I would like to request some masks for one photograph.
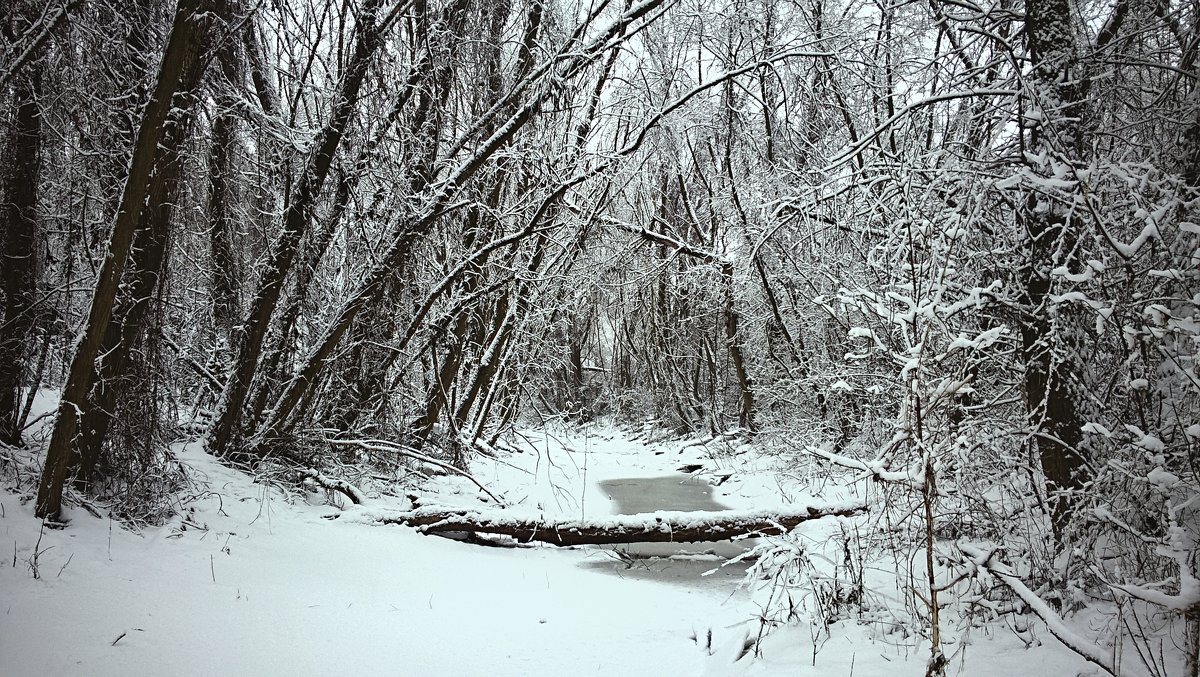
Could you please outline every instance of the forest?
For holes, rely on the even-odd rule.
[[[578,520],[569,526],[497,516],[510,497],[499,480],[531,431],[615,431],[649,445],[693,446],[714,490],[753,463],[774,472],[775,492],[819,497],[791,510],[750,501],[701,540],[761,536],[740,559],[759,580],[756,634],[733,660],[769,660],[768,633],[895,614],[922,674],[1040,674],[955,668],[961,627],[1031,627],[1083,663],[1075,673],[1196,677],[1200,659],[1200,3],[1165,0],[6,0],[0,12],[0,475],[9,522],[33,525],[29,543],[7,530],[22,581],[38,579],[42,541],[98,529],[140,532],[193,522],[191,461],[285,494],[305,485],[346,509],[323,528],[475,532],[487,544],[591,533],[577,543],[626,543],[630,520]],[[811,521],[837,521],[838,547],[822,556],[794,530]],[[471,508],[454,512],[422,487],[459,482]],[[668,533],[709,527],[667,514]],[[387,515],[366,505],[409,500]]]

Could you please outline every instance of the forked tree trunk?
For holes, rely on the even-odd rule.
[[[467,422],[468,416],[480,395],[497,375],[501,362],[514,331],[515,315],[516,307],[510,303],[509,294],[502,295],[494,310],[495,324],[479,357],[478,366],[466,387],[453,415],[455,429],[461,430]]]

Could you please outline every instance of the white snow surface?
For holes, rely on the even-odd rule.
[[[175,447],[197,495],[166,525],[136,532],[73,508],[68,529],[44,529],[33,514],[34,476],[0,494],[0,543],[10,544],[14,555],[0,566],[0,675],[305,675],[328,674],[430,676],[591,674],[625,676],[923,675],[928,647],[846,619],[814,644],[812,629],[803,623],[779,629],[759,643],[759,654],[742,651],[747,639],[759,636],[759,599],[739,585],[746,564],[713,569],[726,557],[744,550],[744,543],[693,544],[674,557],[618,556],[611,548],[486,547],[420,534],[406,527],[324,518],[342,509],[304,494],[300,486],[269,488],[213,460],[193,444]],[[758,510],[853,498],[849,495],[805,496],[794,481],[771,472],[780,462],[746,451],[712,460],[700,444],[673,441],[650,445],[629,440],[618,431],[593,429],[585,434],[530,432],[495,460],[482,458],[472,466],[476,476],[513,505],[567,518],[602,518],[614,508],[596,482],[606,479],[671,475],[682,463],[704,463],[695,481],[713,481],[713,498],[734,510]],[[1091,668],[1042,630],[1017,635],[1001,626],[973,630],[967,651],[952,655],[950,675],[1092,675]],[[442,505],[482,506],[479,491],[462,477],[441,477],[426,485]],[[828,540],[838,527],[838,517],[799,526],[813,544]],[[389,498],[365,487],[371,507],[404,508],[404,499]]]

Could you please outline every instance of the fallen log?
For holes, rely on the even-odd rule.
[[[360,508],[341,513],[337,517],[363,522],[407,525],[424,533],[471,532],[509,536],[521,542],[536,541],[559,546],[619,544],[650,542],[716,542],[750,534],[775,535],[788,532],[800,523],[831,516],[851,516],[866,511],[866,505],[861,502],[841,503],[756,511],[668,512],[613,516],[586,520],[555,520],[539,515],[508,510],[434,507],[420,507],[406,512]]]

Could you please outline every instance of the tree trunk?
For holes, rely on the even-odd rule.
[[[1069,337],[1074,330],[1069,315],[1056,322],[1050,315],[1051,269],[1066,264],[1076,243],[1070,216],[1063,205],[1038,206],[1039,197],[1030,196],[1019,218],[1027,230],[1026,264],[1021,273],[1022,299],[1026,314],[1021,329],[1025,366],[1024,387],[1032,427],[1050,499],[1053,532],[1060,545],[1072,513],[1073,493],[1083,486],[1085,461],[1080,445],[1083,441],[1081,421],[1071,384],[1083,368]],[[1077,55],[1069,0],[1026,0],[1025,26],[1030,55],[1034,65],[1033,77],[1036,106],[1053,117],[1052,126],[1041,122],[1033,126],[1029,139],[1032,148],[1064,161],[1079,161],[1083,146],[1083,120],[1088,84]]]
[[[28,348],[32,333],[39,273],[38,222],[36,215],[42,139],[39,101],[42,78],[42,60],[34,59],[17,79],[12,101],[14,114],[6,152],[7,164],[1,192],[6,198],[0,210],[0,276],[3,287],[4,306],[0,315],[0,443],[20,446],[22,421],[20,391],[26,379]]]
[[[87,318],[73,357],[57,413],[54,427],[39,485],[36,509],[36,516],[53,520],[60,519],[62,495],[70,464],[72,447],[76,440],[79,422],[78,416],[84,409],[95,371],[94,367],[112,314],[115,301],[149,190],[159,143],[166,133],[165,127],[172,109],[179,104],[175,99],[185,83],[194,81],[203,67],[200,50],[211,27],[213,3],[207,0],[181,0],[177,6],[153,95],[147,104],[139,131],[130,168],[109,242],[108,253],[101,267]]]
[[[146,202],[141,210],[127,267],[113,313],[107,324],[96,364],[93,387],[82,412],[77,448],[79,468],[74,482],[81,488],[91,481],[100,459],[112,423],[122,414],[130,415],[130,425],[151,425],[154,412],[131,410],[129,404],[138,400],[133,390],[147,386],[136,378],[139,355],[137,348],[148,336],[146,322],[153,305],[153,298],[164,274],[172,222],[178,197],[183,159],[180,154],[189,135],[196,97],[191,94],[199,84],[200,68],[193,68],[188,79],[181,79],[175,105],[168,118],[159,141]]]
[[[239,443],[244,406],[258,366],[267,329],[283,290],[283,285],[295,259],[300,239],[311,223],[336,151],[358,102],[359,92],[372,57],[380,41],[380,28],[376,22],[382,0],[367,0],[358,16],[355,50],[331,110],[328,122],[313,142],[312,151],[285,210],[282,232],[274,244],[243,327],[238,352],[207,441],[208,451],[222,457]]]
[[[722,263],[721,270],[724,297],[725,339],[738,382],[739,394],[739,427],[750,433],[756,432],[757,428],[754,418],[754,399],[753,383],[746,367],[739,328],[740,316],[735,307],[733,284],[733,267],[731,263]]]
[[[463,312],[458,315],[454,322],[454,327],[450,334],[450,343],[440,365],[436,369],[435,377],[426,394],[423,413],[409,426],[413,435],[422,442],[427,441],[432,430],[443,410],[449,402],[449,390],[456,379],[465,348],[466,339],[470,324],[469,313]]]
[[[715,542],[750,534],[775,535],[788,532],[801,523],[830,516],[850,516],[862,513],[867,508],[861,503],[847,503],[839,505],[792,507],[775,511],[673,512],[613,516],[590,520],[549,520],[537,515],[511,514],[501,509],[481,510],[432,507],[392,513],[373,510],[365,519],[386,524],[400,524],[416,528],[425,533],[472,532],[509,536],[521,542],[537,541],[558,546],[621,544],[649,542]],[[340,515],[353,516],[352,511]]]
[[[496,324],[487,342],[487,346],[479,357],[478,366],[463,395],[453,416],[455,428],[461,429],[467,421],[469,413],[481,394],[491,383],[498,373],[501,362],[513,333],[517,308],[509,302],[509,294],[503,294],[494,311]]]
[[[211,294],[211,316],[218,336],[228,344],[232,344],[233,330],[239,315],[240,286],[232,239],[234,228],[232,208],[232,178],[234,174],[234,157],[237,119],[233,109],[237,102],[229,91],[238,81],[240,73],[236,58],[235,40],[225,40],[217,56],[222,78],[215,84],[218,90],[215,96],[216,108],[212,125],[212,137],[209,164],[209,193],[208,216],[209,242],[212,266],[210,282]],[[246,30],[253,31],[252,25]]]

